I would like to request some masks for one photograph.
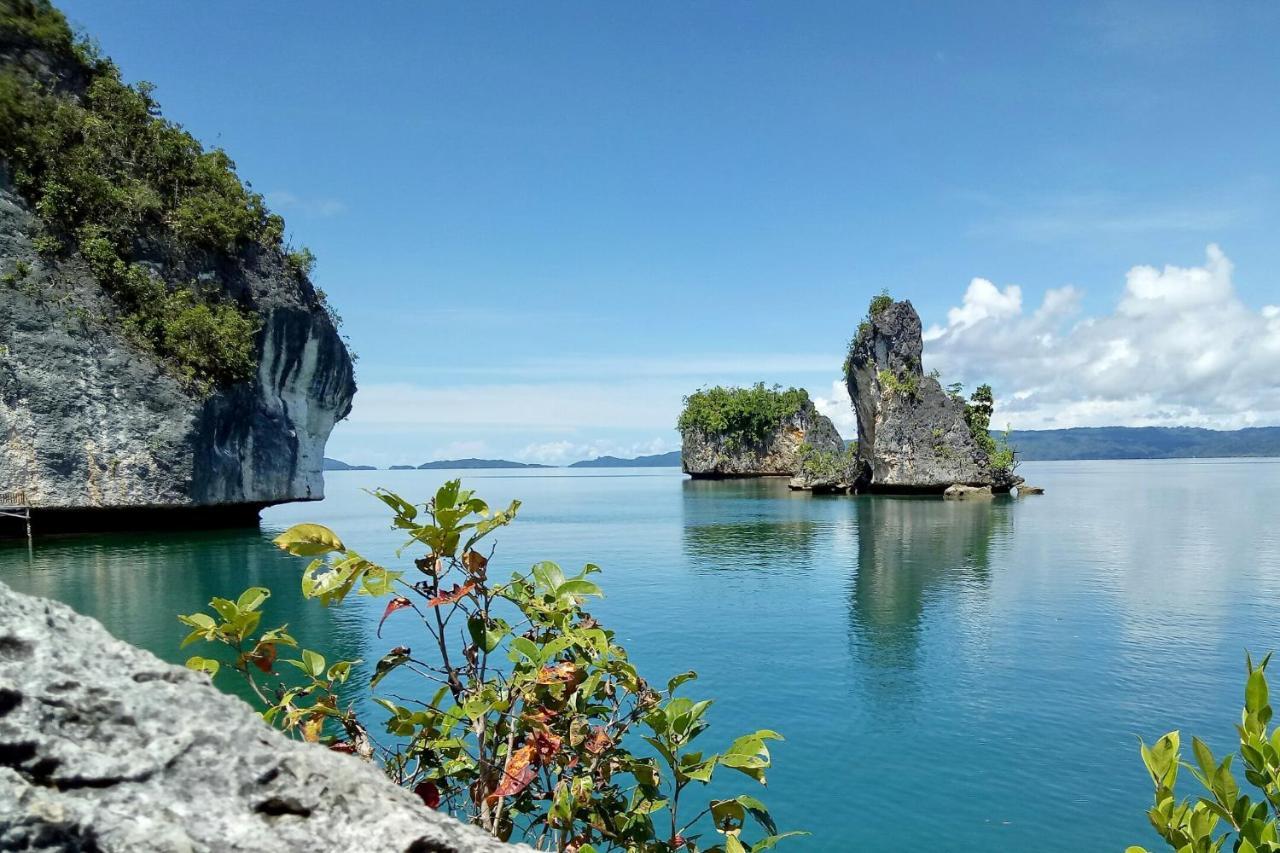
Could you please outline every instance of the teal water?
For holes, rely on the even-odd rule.
[[[459,472],[490,503],[524,500],[518,523],[498,534],[497,572],[550,558],[570,567],[599,562],[607,598],[592,611],[613,628],[654,681],[691,667],[701,674],[689,693],[714,698],[709,745],[762,726],[783,732],[765,798],[781,825],[813,832],[790,850],[1093,851],[1157,842],[1145,823],[1149,791],[1136,743],[1176,727],[1228,749],[1241,704],[1244,651],[1280,648],[1280,460],[1179,460],[1170,461],[1027,463],[1020,473],[1048,489],[1046,496],[981,504],[921,498],[815,497],[791,494],[777,481],[693,482],[672,470]],[[368,557],[393,563],[400,536],[389,529],[382,505],[361,491],[381,484],[423,501],[450,471],[330,473],[325,502],[269,509],[259,531],[68,537],[0,549],[0,578],[17,589],[57,598],[99,619],[115,634],[177,662],[182,629],[172,614],[200,610],[209,599],[261,583],[275,590],[264,624],[287,621],[299,638],[340,655],[375,660],[393,645],[412,642],[407,622],[389,621],[382,640],[373,635],[380,609],[362,598],[328,611],[301,600],[297,587],[302,563],[277,552],[268,540],[286,526],[304,520],[328,524]]]

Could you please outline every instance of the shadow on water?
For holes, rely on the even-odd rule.
[[[935,497],[862,496],[855,500],[858,532],[857,565],[850,588],[850,625],[853,648],[862,665],[872,669],[908,672],[917,664],[921,635],[926,626],[925,609],[930,598],[972,591],[985,597],[990,582],[990,551],[996,535],[1006,533],[1012,519],[1011,501],[945,501]]]
[[[178,664],[193,654],[213,655],[213,645],[198,643],[181,650],[179,646],[186,632],[175,616],[204,610],[214,596],[233,599],[250,586],[265,586],[273,592],[264,609],[263,628],[286,623],[299,641],[325,649],[332,657],[360,658],[364,632],[349,629],[358,608],[325,608],[301,596],[300,575],[305,563],[278,550],[267,535],[256,528],[157,534],[101,534],[41,540],[29,556],[26,545],[0,547],[0,580],[21,592],[61,600],[77,611],[99,620],[112,634]],[[233,689],[233,678],[218,679],[225,689]]]

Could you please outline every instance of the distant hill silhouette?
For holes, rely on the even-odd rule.
[[[667,453],[641,456],[629,459],[625,459],[613,456],[601,456],[591,460],[584,460],[573,463],[567,467],[574,468],[615,467],[679,467],[681,463],[681,451],[672,451]]]
[[[1012,431],[1010,441],[1017,449],[1019,458],[1026,461],[1045,460],[1126,459],[1280,456],[1280,427],[1263,427],[1226,431],[1187,427],[1100,427],[1052,430]]]
[[[340,460],[324,457],[323,460],[322,470],[327,471],[362,470],[377,470],[375,466],[363,465],[351,465]]]
[[[391,465],[388,470],[416,470],[418,466],[410,465]]]
[[[531,463],[525,463],[503,460],[468,458],[467,459],[431,461],[418,466],[419,470],[438,469],[512,469],[535,468],[548,468],[553,466]]]

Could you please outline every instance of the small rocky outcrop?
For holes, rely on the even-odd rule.
[[[819,413],[805,392],[794,389],[781,393],[758,386],[754,389],[711,389],[728,394],[760,394],[795,395],[787,405],[773,408],[776,416],[750,419],[750,424],[738,424],[732,415],[719,421],[724,427],[717,429],[693,422],[687,415],[697,403],[688,403],[680,426],[682,437],[681,461],[684,472],[695,478],[710,478],[780,476],[792,477],[801,472],[804,454],[810,452],[841,454],[844,450],[844,442],[830,419]]]
[[[390,782],[376,767],[355,757],[292,740],[268,727],[243,701],[219,692],[204,675],[170,665],[109,635],[101,625],[61,604],[19,594],[0,583],[0,849],[38,851],[88,850],[115,853],[228,850],[247,851],[394,851],[400,853],[477,853],[525,849],[502,844],[485,833],[427,808],[418,798]]]
[[[1042,495],[1045,491],[1043,487],[1034,486],[1023,483],[1017,486],[1017,493],[1019,497],[1033,495]]]
[[[992,498],[994,494],[991,486],[983,486],[979,487],[961,484],[953,484],[945,489],[943,493],[944,498],[951,499],[977,499]]]
[[[945,391],[935,377],[924,373],[922,366],[923,339],[920,318],[909,301],[893,301],[883,296],[884,304],[875,304],[852,343],[846,365],[846,384],[856,412],[858,428],[859,490],[942,493],[950,485],[993,486],[1006,492],[1020,477],[993,472],[987,454],[975,440],[966,421],[964,400]]]

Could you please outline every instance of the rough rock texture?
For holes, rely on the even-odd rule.
[[[102,626],[58,603],[19,594],[0,583],[0,849],[39,851],[399,851],[429,853],[513,850],[480,831],[427,808],[415,796],[391,783],[375,767],[356,758],[292,740],[271,729],[241,701],[217,691],[204,676],[168,664],[109,635]]]
[[[355,388],[351,358],[310,282],[289,269],[280,250],[249,246],[234,257],[180,254],[159,240],[143,249],[143,261],[171,285],[199,281],[260,316],[257,376],[206,397],[185,386],[154,357],[125,339],[116,306],[77,254],[58,261],[39,256],[31,245],[40,228],[33,211],[13,189],[4,157],[0,151],[0,504],[23,503],[42,509],[239,506],[248,507],[323,497],[322,462],[324,445],[335,422],[348,413]],[[74,93],[76,68],[58,69],[41,63],[39,53],[17,47],[0,33],[0,65],[20,67],[36,79],[53,78],[53,86]]]
[[[1019,497],[1031,495],[1042,495],[1045,491],[1043,487],[1033,486],[1024,483],[1017,486],[1017,493]]]
[[[923,348],[921,322],[910,301],[900,301],[876,313],[860,331],[851,348],[846,378],[848,390],[856,411],[858,427],[858,454],[862,469],[859,486],[873,491],[942,491],[954,483],[988,487],[995,481],[986,455],[975,442],[964,418],[964,402],[946,393],[936,379],[923,373],[921,357]],[[882,371],[892,375],[896,388],[882,382]]]
[[[955,484],[946,488],[943,494],[944,498],[953,499],[970,499],[993,498],[993,491],[990,486],[984,486],[978,487],[960,484]]]
[[[845,444],[829,418],[818,413],[812,402],[807,400],[799,411],[779,425],[767,440],[745,445],[732,446],[723,436],[711,435],[698,430],[686,430],[682,435],[681,461],[684,472],[696,478],[710,478],[796,475],[802,467],[798,449],[805,443],[819,451],[842,453]]]

